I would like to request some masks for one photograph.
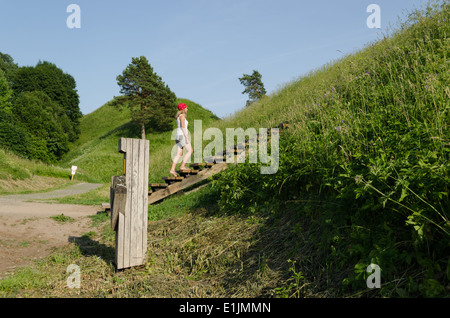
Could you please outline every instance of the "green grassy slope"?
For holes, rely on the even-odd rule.
[[[87,174],[97,181],[108,183],[112,175],[120,175],[122,172],[122,166],[123,154],[118,153],[118,142],[121,137],[130,138],[140,138],[139,127],[130,123],[130,117],[128,109],[118,110],[107,103],[95,111],[83,117],[81,121],[81,135],[70,151],[61,161],[61,166],[66,167],[76,165],[81,172]],[[171,137],[172,131],[164,132],[155,132],[147,130],[145,135],[150,142],[150,161],[149,178],[150,182],[161,182],[161,178],[167,176],[171,165],[171,151],[175,144]],[[206,126],[219,119],[208,110],[189,100],[183,99],[178,99],[178,103],[183,102],[187,104],[189,109],[188,118],[202,120]],[[176,123],[174,118],[174,128],[176,128]]]
[[[49,189],[70,179],[72,165],[79,166],[75,177],[76,181],[98,182],[109,183],[112,175],[121,175],[123,155],[117,152],[120,137],[133,138],[140,138],[139,127],[131,123],[129,109],[118,110],[107,103],[93,112],[84,116],[81,120],[81,134],[79,139],[71,145],[71,149],[58,164],[54,165],[45,164],[37,161],[24,159],[0,148],[0,193],[5,194],[19,191],[32,191],[33,185],[38,190],[44,190],[46,181]],[[150,182],[161,182],[161,178],[167,176],[171,163],[171,151],[175,144],[171,137],[172,131],[166,132],[154,132],[148,129],[146,138],[150,140],[150,169],[149,178]],[[189,118],[201,120],[206,127],[212,123],[217,122],[219,118],[203,107],[187,99],[179,99],[178,102],[185,102],[189,107]],[[45,182],[38,177],[35,181],[35,176],[47,178]],[[96,197],[97,201],[104,201],[104,198]],[[20,179],[24,182],[14,182]],[[174,129],[176,124],[174,119]]]
[[[440,8],[431,8],[411,15],[392,36],[368,45],[365,49],[326,66],[288,85],[275,94],[221,122],[221,126],[235,125],[245,127],[272,126],[280,121],[289,120],[292,128],[282,134],[280,145],[280,168],[275,175],[261,175],[257,165],[241,165],[233,169],[227,169],[216,182],[221,210],[234,214],[262,213],[280,218],[291,213],[292,237],[290,250],[299,267],[309,271],[312,260],[302,256],[297,246],[313,241],[315,247],[324,254],[314,260],[327,271],[312,270],[311,277],[324,278],[319,289],[350,294],[365,293],[368,264],[375,263],[381,267],[384,285],[379,292],[386,296],[400,296],[411,295],[436,296],[448,293],[450,267],[449,160],[450,87],[449,54],[450,15],[448,3]]]
[[[24,159],[10,152],[0,149],[0,194],[7,194],[28,191],[36,191],[48,189],[68,183],[70,179],[70,170],[61,168],[57,166],[49,165],[36,161]]]
[[[71,182],[71,172],[70,168],[64,168],[57,165],[52,165],[33,160],[24,159],[9,151],[0,148],[0,194],[20,193],[38,191],[44,191],[53,189]],[[81,173],[77,175],[77,181],[90,182],[96,181],[88,175]]]
[[[450,282],[449,150],[450,94],[449,52],[450,12],[447,4],[438,10],[429,9],[411,15],[396,33],[292,82],[274,94],[213,125],[223,129],[230,127],[270,127],[288,119],[292,127],[280,134],[280,168],[275,175],[261,175],[258,164],[241,164],[226,170],[209,186],[185,196],[170,198],[161,204],[149,208],[149,254],[145,268],[115,273],[112,266],[114,239],[111,233],[81,243],[46,260],[35,274],[36,280],[30,279],[31,274],[0,283],[0,291],[7,295],[71,296],[76,293],[84,297],[304,297],[448,297]],[[92,154],[97,146],[106,157],[116,152],[119,133],[104,131],[91,143],[83,142],[65,162],[82,162],[81,148]],[[87,269],[81,291],[66,291],[62,274],[67,266],[75,262]],[[369,289],[366,284],[369,273],[365,270],[371,262],[381,267],[381,288]],[[102,149],[102,141],[113,136],[109,146]],[[162,153],[167,154],[168,147],[160,147]],[[120,168],[121,158],[118,154],[116,165]],[[36,283],[23,287],[29,280]]]

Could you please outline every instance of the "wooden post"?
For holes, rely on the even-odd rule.
[[[111,199],[111,228],[116,231],[116,268],[120,269],[143,265],[146,261],[147,241],[148,203],[148,183],[149,161],[149,140],[121,138],[119,142],[119,152],[124,153],[124,158],[126,155],[125,168],[125,175],[118,177],[112,177],[112,183],[110,193]]]

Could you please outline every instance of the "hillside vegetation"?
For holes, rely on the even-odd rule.
[[[275,175],[261,175],[257,166],[243,165],[227,170],[216,182],[220,209],[234,214],[263,213],[280,219],[287,214],[293,214],[292,240],[289,248],[299,267],[310,271],[311,262],[322,269],[315,268],[309,277],[324,278],[324,285],[317,288],[328,290],[340,286],[335,292],[347,294],[366,288],[367,266],[372,263],[380,265],[383,284],[380,293],[387,296],[421,295],[434,296],[447,294],[450,280],[449,163],[450,138],[449,131],[450,115],[449,63],[450,41],[449,5],[438,8],[428,7],[426,11],[413,13],[393,35],[370,45],[365,49],[326,66],[300,79],[248,109],[243,110],[219,125],[262,126],[270,127],[283,120],[289,120],[292,126],[289,132],[283,133],[280,143],[280,169]],[[295,252],[305,239],[323,253],[316,262],[309,257]]]
[[[87,174],[99,182],[110,183],[111,176],[123,174],[123,154],[118,152],[118,143],[120,138],[140,138],[140,127],[131,122],[130,114],[127,108],[119,110],[108,103],[95,111],[83,117],[81,121],[81,136],[74,144],[69,153],[61,160],[60,165],[67,167],[77,165],[81,172]],[[162,182],[161,177],[167,177],[171,164],[171,152],[176,143],[171,138],[172,130],[164,132],[154,131],[149,126],[146,130],[146,138],[150,141],[149,174],[150,182]],[[177,103],[186,103],[189,110],[189,119],[202,120],[204,125],[209,125],[219,119],[210,111],[187,99],[178,99]],[[176,129],[176,122],[174,117],[173,122],[173,128]],[[193,120],[190,127],[192,133]]]
[[[204,188],[186,195],[170,198],[158,205],[149,207],[149,251],[146,266],[119,272],[113,271],[114,237],[107,224],[101,234],[91,234],[81,238],[77,244],[58,251],[38,265],[36,270],[23,270],[14,277],[0,282],[0,295],[113,297],[447,297],[450,289],[449,153],[450,147],[449,121],[450,95],[449,85],[450,19],[449,4],[439,6],[430,6],[409,16],[392,35],[310,73],[226,119],[217,121],[213,119],[202,127],[214,126],[224,130],[231,127],[272,127],[289,120],[290,128],[280,133],[279,170],[273,175],[260,174],[260,164],[241,164],[229,167]],[[117,153],[118,138],[136,136],[124,115],[104,106],[81,121],[83,135],[62,162],[65,167],[76,163],[82,171],[106,183],[114,173],[120,173],[122,155]],[[151,180],[159,181],[167,172],[171,144],[169,135],[149,133],[151,158]],[[82,268],[82,289],[69,291],[65,285],[65,268],[73,262]],[[377,264],[381,270],[381,288],[369,289],[366,284],[369,274],[366,270],[369,264]],[[191,111],[188,118],[199,119],[203,115]],[[196,108],[190,101],[189,108]]]
[[[8,151],[0,149],[0,194],[7,194],[34,191],[46,190],[66,184],[70,182],[70,170],[36,161],[25,159],[18,156]],[[80,176],[80,179],[87,180],[86,176]]]
[[[79,99],[74,78],[50,62],[39,62],[35,67],[27,66],[19,67],[9,55],[0,52],[0,147],[7,149],[22,157],[42,161],[48,163],[54,163],[62,157],[69,150],[69,143],[75,141],[80,134],[79,125],[79,120],[82,115],[79,109]]]

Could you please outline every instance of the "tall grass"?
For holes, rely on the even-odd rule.
[[[450,238],[449,205],[449,100],[450,94],[448,58],[450,47],[448,36],[450,30],[448,2],[441,5],[429,5],[425,10],[412,13],[391,36],[370,44],[363,50],[345,57],[291,83],[273,95],[223,121],[221,125],[267,127],[289,119],[292,129],[282,134],[280,148],[280,168],[276,175],[266,176],[259,174],[258,166],[248,164],[229,169],[214,183],[221,194],[219,202],[223,210],[235,213],[246,213],[264,210],[277,214],[294,209],[325,231],[320,233],[318,246],[329,254],[324,261],[336,271],[347,272],[346,278],[341,282],[343,291],[350,292],[365,287],[363,267],[373,262],[381,266],[385,281],[397,283],[386,283],[381,293],[388,296],[418,293],[425,296],[442,295],[449,280],[450,262],[448,256]],[[410,273],[411,267],[422,273],[418,276]]]
[[[45,164],[38,161],[24,159],[6,150],[0,149],[0,179],[5,180],[5,179],[22,180],[30,178],[34,175],[50,177],[69,178],[71,174],[70,170],[64,169],[58,166]]]
[[[378,296],[390,297],[447,296],[450,281],[449,162],[449,71],[448,64],[449,4],[414,12],[392,35],[367,46],[364,50],[344,57],[290,83],[275,93],[223,120],[204,122],[203,128],[215,126],[223,130],[233,127],[272,127],[288,119],[292,128],[282,132],[280,142],[280,167],[275,175],[261,175],[258,164],[241,164],[227,169],[208,187],[188,196],[171,198],[162,204],[150,207],[149,254],[145,268],[114,274],[109,263],[113,239],[110,234],[106,247],[88,240],[88,252],[54,254],[49,261],[68,256],[55,270],[61,274],[67,265],[77,260],[90,269],[82,279],[86,282],[80,294],[89,297],[162,295],[247,297],[270,296],[291,297],[305,295],[365,297]],[[118,118],[117,122],[101,129],[79,142],[65,160],[65,165],[76,164],[106,184],[113,173],[120,173],[122,155],[116,153],[118,137],[136,137],[124,116],[118,113],[108,118]],[[170,135],[149,133],[151,158],[151,179],[157,180],[166,174],[171,146]],[[367,267],[372,262],[381,267],[381,289],[369,290],[366,285]],[[105,107],[85,118],[86,129],[115,110]],[[61,279],[50,282],[58,295],[66,293]],[[52,295],[52,289],[37,286],[35,293],[45,291],[45,295]],[[6,296],[20,288],[15,286],[5,288]],[[201,115],[190,112],[189,118],[202,119]],[[102,251],[93,255],[91,244]],[[220,211],[215,211],[215,200]],[[105,279],[100,285],[98,277]]]
[[[27,193],[41,191],[47,191],[60,188],[60,187],[71,183],[71,172],[70,168],[63,168],[55,165],[47,164],[34,160],[30,160],[22,158],[11,152],[0,149],[0,194],[12,194]],[[92,182],[92,178],[85,174],[81,173],[76,176],[77,181]]]

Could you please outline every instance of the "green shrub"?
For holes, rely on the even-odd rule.
[[[10,150],[25,157],[29,157],[29,152],[27,146],[29,138],[27,133],[25,129],[18,123],[12,122],[0,122],[0,146]]]

